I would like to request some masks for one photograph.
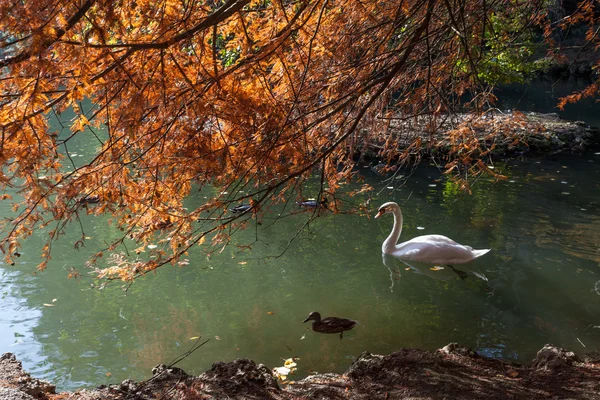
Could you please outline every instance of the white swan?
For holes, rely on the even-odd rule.
[[[382,252],[405,260],[438,264],[461,264],[469,262],[489,252],[489,249],[474,250],[471,246],[462,245],[445,236],[439,235],[425,235],[416,237],[408,241],[397,244],[402,228],[403,217],[400,208],[396,202],[387,202],[380,207],[375,219],[387,213],[392,213],[394,217],[394,223],[392,231],[388,237],[383,243],[382,248]]]

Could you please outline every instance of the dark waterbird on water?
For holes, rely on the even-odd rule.
[[[327,200],[323,199],[319,202],[317,200],[313,199],[307,199],[309,200],[305,200],[296,202],[297,206],[307,208],[313,208],[322,207],[326,209],[328,209]]]
[[[231,208],[230,209],[231,212],[234,213],[242,213],[246,212],[252,208],[252,206],[253,205],[244,203]]]
[[[340,341],[343,336],[343,332],[353,329],[357,322],[357,321],[344,318],[332,317],[327,317],[321,320],[321,316],[319,312],[311,312],[307,318],[303,321],[304,323],[310,320],[313,320],[312,326],[312,330],[316,332],[329,334],[340,333]]]
[[[254,199],[250,199],[248,203],[243,203],[229,209],[232,213],[244,213],[249,211],[254,208],[255,209],[253,212],[257,211],[257,207],[258,207],[257,203]]]

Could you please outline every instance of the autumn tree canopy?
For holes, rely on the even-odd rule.
[[[52,242],[83,213],[110,214],[122,233],[106,250],[116,252],[126,239],[145,245],[159,231],[169,238],[151,261],[122,261],[102,271],[101,276],[129,279],[177,259],[191,247],[207,241],[221,245],[230,240],[225,227],[240,223],[239,216],[226,212],[228,207],[249,200],[258,219],[265,203],[289,200],[312,174],[318,173],[330,194],[351,177],[356,156],[374,144],[381,159],[393,164],[418,148],[420,137],[411,145],[399,147],[399,135],[390,130],[395,120],[418,116],[427,118],[433,128],[438,118],[461,107],[459,100],[467,98],[471,107],[482,108],[492,97],[486,85],[515,74],[531,54],[532,33],[551,40],[552,30],[575,20],[549,21],[545,1],[469,0],[400,0],[396,1],[314,0],[44,0],[30,1],[0,0],[0,122],[2,129],[0,152],[2,188],[15,187],[25,199],[21,202],[4,195],[4,201],[14,202],[18,215],[5,220],[1,248],[10,263],[22,240],[40,227],[48,227],[48,241],[40,268],[44,268],[50,256]],[[84,134],[98,146],[92,162],[67,172],[64,167],[72,162],[63,152],[70,141]],[[199,208],[187,211],[181,204],[192,188],[217,187],[216,195]],[[77,113],[67,133],[50,131],[48,117],[71,108]],[[577,19],[593,21],[592,1],[582,1]]]

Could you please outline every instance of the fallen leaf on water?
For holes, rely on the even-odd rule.
[[[220,341],[222,339],[218,336],[214,336],[216,340]]]
[[[429,269],[435,271],[442,270],[444,269],[444,267],[439,266],[435,266]]]
[[[297,361],[300,359],[297,357],[293,357],[285,360],[284,361],[284,367],[292,369],[290,368],[292,368],[298,365],[297,364],[295,361]]]
[[[57,298],[55,298],[53,299],[52,300],[53,303],[57,301]]]
[[[158,247],[157,245],[151,244],[146,246],[150,249],[154,249]]]
[[[305,333],[303,336],[302,334],[302,338],[301,336],[300,340],[304,340],[306,337]]]
[[[55,305],[53,304],[43,303],[43,306],[50,307],[54,307]]]
[[[189,340],[196,340],[200,338],[200,336],[193,336],[195,337],[190,337]]]
[[[418,226],[417,225],[417,229],[420,230],[424,230],[425,228],[426,227]]]
[[[268,311],[267,314],[270,315],[274,315],[274,312],[270,311]]]
[[[411,269],[408,267],[406,267],[405,270],[407,270],[407,271]]]
[[[237,264],[242,265],[244,265],[248,263],[246,261],[242,261]]]
[[[291,371],[291,369],[286,367],[277,367],[272,370],[275,372],[275,373],[283,377],[283,376],[287,376]]]
[[[104,374],[108,377],[111,377],[112,374],[110,372],[106,372],[106,374]]]
[[[93,238],[89,236],[86,236],[85,238],[86,240],[90,240]]]

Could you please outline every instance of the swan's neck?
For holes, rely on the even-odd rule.
[[[401,233],[403,221],[403,217],[400,209],[395,209],[397,210],[393,210],[394,224],[391,232],[387,239],[383,243],[382,248],[382,252],[386,254],[390,254],[396,249],[396,245],[399,239]]]

